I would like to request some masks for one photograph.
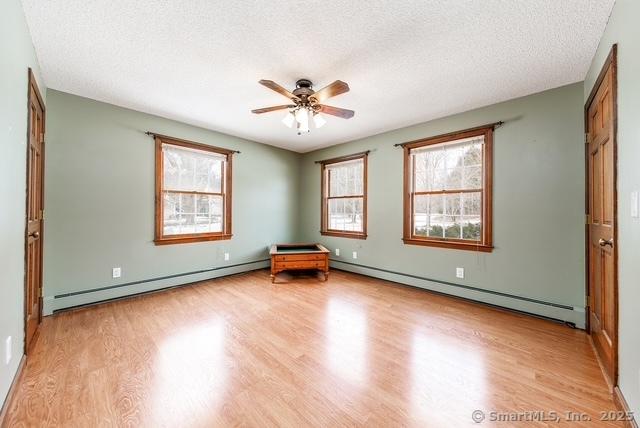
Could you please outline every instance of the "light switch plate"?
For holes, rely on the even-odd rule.
[[[352,255],[353,257],[353,259],[357,259],[358,257],[357,253],[355,250]]]
[[[336,256],[340,256],[340,249],[338,248],[335,249],[335,254]]]
[[[224,259],[225,261],[229,261],[230,257],[229,253],[226,253],[225,251],[224,255]]]
[[[461,267],[457,267],[456,270],[456,277],[459,278],[463,279],[464,277],[464,268]]]
[[[631,207],[631,217],[636,218],[640,217],[639,216],[639,206],[638,193],[637,191],[633,191],[632,193],[631,191],[631,202],[630,200]]]

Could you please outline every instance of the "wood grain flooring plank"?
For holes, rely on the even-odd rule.
[[[532,419],[518,424],[485,420],[482,426],[570,426],[603,427],[625,425],[600,421],[600,411],[616,410],[586,334],[564,325],[355,274],[337,271],[324,283],[312,275],[282,274],[277,284],[270,284],[268,271],[260,270],[60,313],[45,319],[7,412],[6,427],[58,426],[73,427],[146,427],[389,426],[452,427],[477,426],[471,418],[472,411],[497,412],[573,412],[587,415],[591,420],[553,422]]]

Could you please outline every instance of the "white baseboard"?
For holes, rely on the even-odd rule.
[[[109,300],[191,283],[254,270],[270,267],[269,259],[260,261],[250,262],[229,266],[224,266],[191,273],[179,274],[161,278],[137,281],[127,284],[111,286],[55,296],[46,296],[43,300],[43,315],[47,316],[58,310],[96,303]]]
[[[505,308],[553,319],[574,324],[577,328],[585,329],[585,307],[573,307],[538,301],[524,297],[508,295],[478,288],[447,283],[385,270],[367,266],[358,265],[353,263],[331,260],[330,266],[338,269],[425,289],[445,294],[485,303]]]

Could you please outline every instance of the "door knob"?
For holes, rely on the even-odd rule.
[[[31,233],[30,232],[29,237],[35,238],[33,239],[38,239],[40,235],[39,232],[36,231]]]
[[[612,248],[613,248],[613,239],[606,240],[601,238],[600,238],[598,242],[600,246],[602,246],[603,247],[608,245],[609,246]]]

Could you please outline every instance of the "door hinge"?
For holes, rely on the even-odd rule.
[[[45,218],[45,210],[40,210],[40,220],[44,220]]]
[[[43,143],[44,143],[44,133],[40,133],[40,142]]]
[[[584,135],[585,139],[585,144],[589,144],[589,133],[585,133]]]
[[[591,216],[588,214],[586,214],[585,217],[585,223],[586,225],[590,225],[591,223]]]

